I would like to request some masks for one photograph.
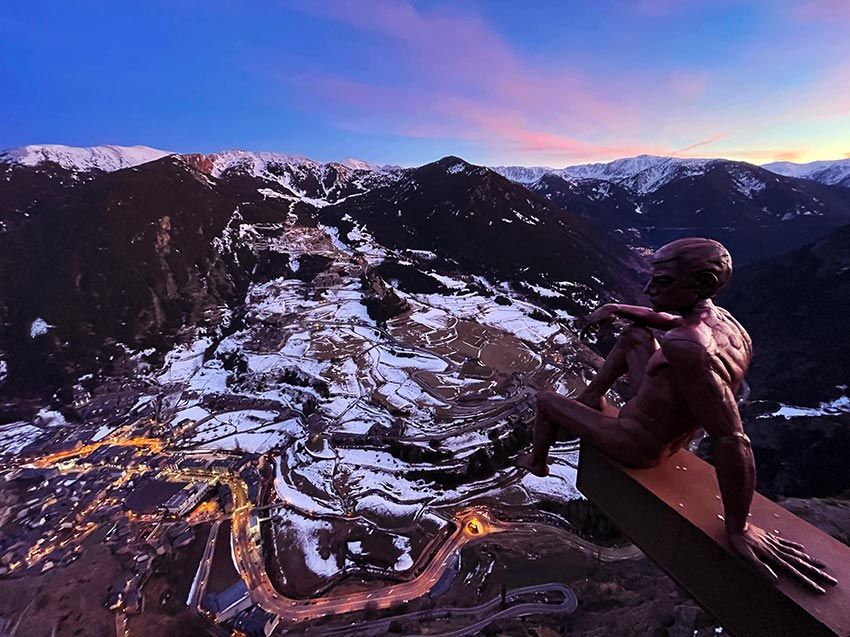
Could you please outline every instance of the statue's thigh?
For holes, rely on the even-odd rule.
[[[604,418],[597,433],[589,437],[589,442],[618,462],[634,468],[646,468],[656,465],[662,450],[659,440],[634,420],[627,418]]]

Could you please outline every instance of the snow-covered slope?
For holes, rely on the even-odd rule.
[[[295,166],[313,168],[320,167],[319,163],[305,157],[268,152],[256,152],[233,149],[200,156],[211,162],[210,174],[215,177],[220,177],[225,173],[231,170],[238,170],[259,177],[265,176],[270,166]]]
[[[845,159],[818,161],[801,164],[790,162],[776,162],[763,165],[762,167],[777,174],[807,179],[830,185],[837,185],[850,187],[850,158]]]
[[[713,163],[725,161],[720,159],[687,159],[647,155],[641,155],[636,157],[619,159],[611,162],[575,165],[559,169],[542,167],[500,166],[492,169],[517,183],[532,184],[545,175],[555,175],[569,181],[580,179],[589,179],[610,181],[630,189],[639,194],[647,194],[676,178],[696,176],[704,173]]]
[[[494,171],[512,181],[523,184],[531,184],[536,182],[545,175],[554,174],[562,177],[564,170],[547,167],[502,166],[490,167]]]
[[[31,166],[35,166],[46,161],[54,162],[69,170],[80,171],[99,170],[109,172],[138,165],[159,159],[172,153],[168,151],[142,146],[126,146],[108,145],[89,147],[76,147],[49,144],[47,145],[31,145],[0,151],[0,161]]]
[[[279,195],[296,197],[320,207],[344,197],[354,195],[386,183],[396,178],[402,169],[395,166],[379,166],[358,160],[349,159],[342,163],[333,162],[321,163],[305,157],[267,152],[256,152],[241,150],[229,150],[205,155],[184,155],[185,159],[192,165],[216,178],[229,179],[233,177],[247,176],[259,181],[260,185],[273,187],[282,186],[284,190]]]
[[[636,157],[620,159],[608,163],[586,164],[567,167],[562,172],[570,177],[611,181],[627,187],[641,194],[652,192],[675,178],[693,177],[702,174],[714,163],[725,161],[718,159],[685,159],[647,155],[641,155]]]
[[[331,167],[351,171],[380,172],[392,172],[400,168],[396,166],[381,166],[356,159],[348,159],[342,162],[331,162],[323,163],[302,156],[282,154],[271,152],[259,152],[234,149],[204,155],[211,163],[212,168],[211,174],[218,178],[230,169],[239,169],[250,173],[257,177],[261,177],[271,169],[287,167],[304,169],[314,171],[326,170]]]

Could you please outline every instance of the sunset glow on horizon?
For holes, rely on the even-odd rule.
[[[459,2],[396,0],[252,3],[154,0],[137,6],[90,2],[7,3],[0,11],[1,148],[40,143],[146,145],[178,152],[209,152],[231,148],[277,151],[327,161],[354,157],[378,163],[418,165],[452,153],[478,164],[561,166],[648,154],[687,157],[722,157],[760,164],[773,161],[803,162],[850,157],[850,3],[842,0],[741,1],[608,0],[596,3],[465,0]]]

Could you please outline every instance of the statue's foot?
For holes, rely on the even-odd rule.
[[[547,477],[549,474],[549,470],[548,465],[544,464],[542,467],[534,462],[532,453],[522,454],[517,460],[516,466],[526,470],[539,477]]]

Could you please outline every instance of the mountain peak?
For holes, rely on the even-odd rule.
[[[132,146],[104,145],[89,147],[76,147],[54,144],[30,145],[0,151],[0,161],[30,166],[35,166],[43,162],[53,162],[68,170],[79,171],[99,170],[109,172],[134,166],[156,160],[174,153],[145,146]]]
[[[788,161],[764,164],[762,168],[781,175],[812,180],[829,185],[835,185],[850,187],[850,158],[835,160],[826,160],[803,163],[788,162]]]

